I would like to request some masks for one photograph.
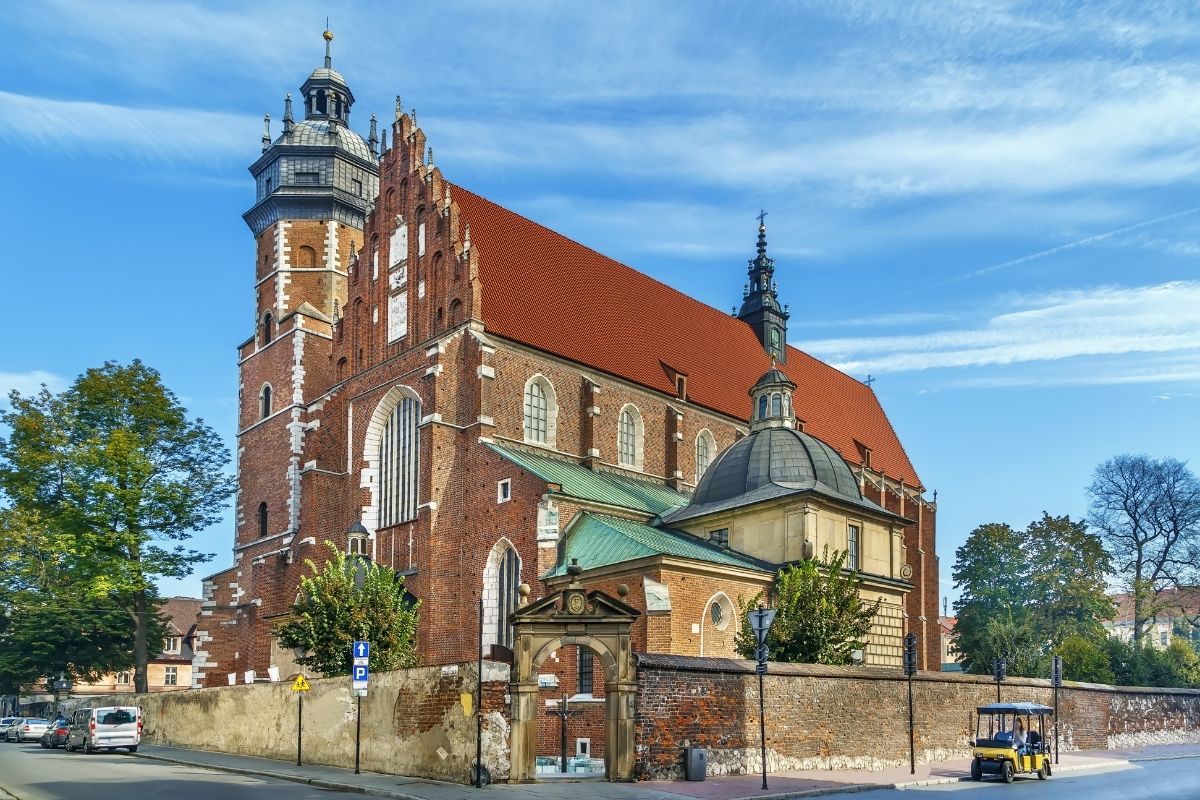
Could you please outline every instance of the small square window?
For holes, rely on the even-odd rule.
[[[357,196],[362,197],[363,195],[363,183],[359,180],[352,180],[352,185],[354,189]]]
[[[504,479],[497,482],[497,503],[503,503],[508,502],[511,498],[511,479]]]
[[[717,529],[709,532],[709,538],[710,542],[719,547],[728,547],[729,543],[729,532],[728,528]]]

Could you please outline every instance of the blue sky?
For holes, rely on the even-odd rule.
[[[252,239],[240,216],[253,202],[247,167],[259,154],[264,111],[278,134],[283,100],[322,59],[325,15],[332,17],[334,62],[356,93],[351,125],[365,133],[371,112],[389,120],[397,93],[417,115],[447,177],[724,310],[739,302],[759,209],[765,208],[781,294],[792,307],[791,342],[873,384],[928,490],[938,492],[943,591],[948,592],[954,550],[974,526],[996,520],[1022,527],[1043,512],[1083,515],[1091,471],[1121,451],[1194,459],[1200,444],[1200,192],[1200,14],[1186,3],[1106,2],[1066,4],[992,2],[658,3],[447,2],[435,4],[268,2],[249,4],[49,0],[9,7],[0,84],[1,206],[9,254],[3,267],[9,335],[0,360],[0,389],[60,388],[89,365],[139,357],[158,369],[188,407],[233,443],[237,373],[234,347],[253,330]],[[218,554],[202,575],[231,562],[229,522],[196,536],[196,547]],[[167,593],[199,593],[199,578],[164,583]]]

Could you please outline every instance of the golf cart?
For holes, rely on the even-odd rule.
[[[1048,737],[1053,718],[1054,708],[1034,703],[996,703],[977,708],[978,718],[971,774],[972,780],[979,781],[986,776],[999,776],[1007,783],[1011,783],[1016,775],[1037,775],[1039,780],[1046,780],[1051,774],[1051,752]],[[1023,747],[1014,742],[1014,734],[1019,720],[1026,736]]]

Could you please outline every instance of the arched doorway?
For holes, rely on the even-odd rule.
[[[605,774],[611,782],[633,780],[636,674],[629,629],[641,612],[598,590],[587,591],[578,580],[582,570],[575,562],[568,569],[572,582],[562,591],[517,609],[509,618],[514,631],[514,668],[511,686],[512,714],[510,783],[535,782],[538,726],[553,723],[539,706],[538,669],[552,652],[573,646],[586,649],[594,654],[595,676],[603,675],[605,698]],[[522,602],[528,596],[529,586],[521,585]],[[617,588],[623,598],[629,590],[623,585]]]

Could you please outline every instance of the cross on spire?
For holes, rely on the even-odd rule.
[[[757,217],[761,227],[765,225],[765,217],[767,216],[767,212],[764,210],[760,210],[760,214]]]

